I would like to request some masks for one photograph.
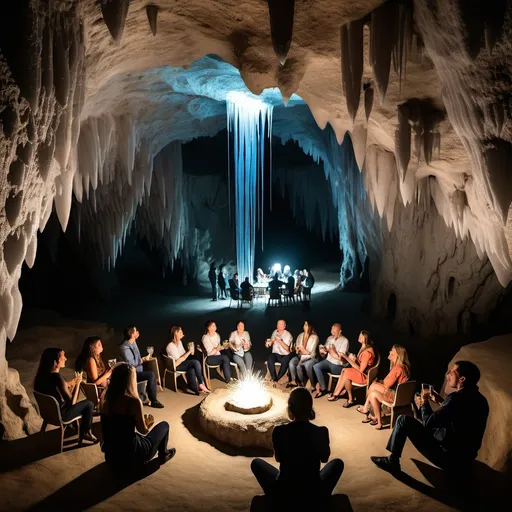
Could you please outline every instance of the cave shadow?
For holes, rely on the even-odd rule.
[[[504,503],[509,494],[508,489],[510,485],[510,474],[502,473],[494,470],[487,465],[478,461],[474,462],[472,466],[464,477],[459,474],[450,474],[446,471],[416,459],[412,460],[420,472],[431,485],[426,484],[403,472],[396,475],[396,479],[411,488],[437,501],[455,509],[463,511],[486,510]]]
[[[335,494],[330,496],[327,508],[323,509],[323,510],[335,512],[352,512],[353,510],[349,497],[345,494]],[[253,497],[251,503],[250,512],[282,512],[283,509],[272,503],[268,497],[263,495],[258,495]],[[319,503],[305,499],[299,508],[294,507],[294,512],[308,511],[315,510],[318,506]]]
[[[49,510],[60,510],[64,508],[68,511],[81,511],[86,510],[102,502],[138,481],[148,477],[159,469],[160,465],[157,457],[138,469],[128,472],[118,472],[111,469],[106,462],[101,463],[82,474],[27,510],[31,512],[45,512]]]
[[[192,435],[197,439],[210,445],[222,453],[232,456],[244,456],[249,458],[260,457],[273,457],[273,450],[256,447],[238,448],[222,442],[210,436],[203,431],[200,425],[199,418],[199,412],[200,404],[197,405],[186,410],[181,417],[183,424]]]
[[[60,430],[57,428],[52,428],[43,432],[38,432],[30,435],[24,438],[10,441],[3,441],[0,445],[0,473],[11,471],[21,467],[44,459],[52,456],[60,454]],[[68,427],[65,434],[63,453],[78,449],[78,432]],[[99,422],[94,422],[92,426],[92,433],[101,440],[101,430]]]

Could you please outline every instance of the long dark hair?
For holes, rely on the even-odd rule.
[[[99,341],[101,341],[101,338],[97,336],[92,336],[87,338],[84,342],[81,352],[77,358],[75,364],[75,371],[82,371],[84,368],[86,363],[89,358],[93,358],[97,364],[99,376],[105,369],[105,365],[101,357],[102,356],[96,356],[93,349],[94,345]]]
[[[313,406],[313,402],[311,394],[304,388],[300,387],[296,388],[290,393],[288,401],[288,413],[292,421],[298,420],[296,421],[314,420],[316,416]]]
[[[60,356],[64,349],[58,348],[46,348],[42,353],[39,365],[34,381],[34,388],[37,392],[41,388],[41,384],[45,377],[50,374],[53,370]]]
[[[133,389],[133,373],[135,370],[130,364],[120,364],[113,369],[109,385],[104,395],[102,403],[102,411],[106,412],[110,412],[121,397],[125,395],[138,398],[136,389]]]

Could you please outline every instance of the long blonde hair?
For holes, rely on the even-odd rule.
[[[396,363],[390,362],[390,371],[394,366],[399,365],[403,367],[408,379],[410,376],[410,370],[411,366],[409,361],[408,354],[406,350],[403,346],[399,345],[393,345],[392,349],[396,350],[397,356]]]

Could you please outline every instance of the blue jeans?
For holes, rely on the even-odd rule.
[[[249,370],[252,370],[253,366],[253,360],[251,351],[244,352],[243,357],[233,353],[233,360],[238,365],[242,378],[246,375]]]
[[[189,358],[181,363],[175,370],[186,372],[187,380],[189,386],[193,391],[198,392],[198,384],[204,384],[202,372],[201,364],[198,360]]]
[[[228,356],[224,355],[215,355],[213,356],[207,356],[206,363],[211,366],[215,366],[219,365],[221,366],[225,381],[228,382],[231,377],[230,362]]]
[[[157,400],[157,386],[155,374],[153,371],[141,371],[136,373],[137,382],[147,381],[147,385],[146,389],[148,397],[151,403]]]
[[[61,408],[61,416],[64,421],[69,421],[76,416],[81,415],[80,428],[80,438],[90,431],[92,424],[92,420],[94,408],[94,404],[88,400],[84,400],[70,406],[65,406]]]
[[[294,357],[290,362],[289,368],[292,380],[298,382],[304,386],[309,378],[311,385],[315,385],[315,380],[313,368],[318,361],[314,358],[310,358],[302,362],[300,362],[298,357]]]
[[[293,352],[286,355],[282,355],[273,353],[268,357],[267,364],[268,370],[271,376],[272,381],[277,382],[285,375],[288,370],[290,361],[295,355]],[[276,376],[275,365],[276,362],[282,363],[278,374]]]
[[[327,387],[327,381],[326,374],[329,373],[336,375],[340,375],[343,368],[341,365],[335,365],[326,359],[320,362],[319,362],[313,366],[313,369],[319,384],[322,391],[325,391]]]
[[[267,496],[279,496],[279,486],[277,485],[279,474],[279,470],[262,459],[256,458],[251,462],[251,469],[258,482]],[[324,466],[320,471],[320,476],[321,486],[319,490],[321,495],[325,497],[331,495],[344,469],[344,462],[340,459],[333,459]]]

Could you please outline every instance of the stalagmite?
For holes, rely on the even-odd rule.
[[[295,0],[267,0],[269,11],[270,23],[270,27],[274,51],[281,65],[285,64],[292,40],[294,19],[294,8]]]
[[[340,31],[341,51],[341,66],[343,86],[347,105],[348,113],[354,122],[359,106],[361,90],[361,83],[363,71],[363,54],[364,50],[363,39],[363,20],[356,20],[341,27]]]
[[[155,35],[156,37],[157,29],[157,19],[159,8],[157,5],[150,4],[146,6],[146,10],[147,16],[151,31],[154,37]]]
[[[130,2],[129,0],[101,0],[101,9],[104,20],[111,35],[115,42],[119,42],[122,36]]]

